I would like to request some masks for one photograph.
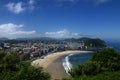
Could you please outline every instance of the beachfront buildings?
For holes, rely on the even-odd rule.
[[[96,50],[101,49],[101,48],[106,46],[104,41],[103,41],[99,39],[81,38],[83,39],[69,39],[63,40],[47,39],[43,40],[39,39],[29,40],[10,40],[0,41],[0,50],[3,50],[7,52],[11,51],[15,51],[19,53],[18,54],[20,55],[20,58],[21,60],[32,59],[43,56],[44,55],[50,54],[54,52],[69,50]]]
[[[25,42],[27,41],[22,41],[14,43],[9,41],[7,42],[1,42],[0,44],[0,48],[1,50],[10,51],[14,51],[18,52],[19,56],[20,54],[20,59],[22,60],[29,59],[33,59],[37,57],[42,57],[40,56],[45,55],[55,52],[69,50],[81,50],[85,49],[85,46],[83,42],[77,43],[79,42],[65,41],[29,41]]]

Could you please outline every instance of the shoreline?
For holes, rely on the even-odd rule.
[[[62,80],[62,78],[69,77],[69,76],[66,72],[63,66],[63,62],[62,64],[63,59],[67,56],[62,56],[60,57],[51,63],[45,70],[46,72],[50,73],[51,77],[51,80]]]
[[[71,68],[73,67],[69,60],[69,56],[71,56],[75,54],[70,54],[66,56],[65,57],[63,60],[62,65],[64,68],[64,69],[69,76],[71,74],[68,73]]]
[[[48,54],[50,55],[46,55],[43,59],[39,59],[32,61],[31,65],[35,67],[44,67],[42,68],[46,70],[45,71],[49,72],[51,74],[52,78],[52,80],[59,79],[61,79],[67,76],[68,76],[68,75],[65,70],[62,64],[62,57],[66,58],[64,57],[67,56],[71,54],[74,54],[72,55],[77,54],[86,53],[90,53],[93,51],[86,51],[74,50],[70,50],[68,51],[59,52]]]

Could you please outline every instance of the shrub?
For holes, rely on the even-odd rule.
[[[86,63],[81,65],[79,65],[75,68],[71,69],[69,72],[73,78],[74,77],[84,75],[95,75],[101,73],[99,72],[112,71],[119,71],[120,69],[120,56],[118,52],[117,52],[113,49],[104,49],[106,50],[98,51],[95,53],[94,54],[92,58]]]
[[[9,54],[4,52],[0,52],[0,80],[50,80],[50,75],[48,73],[44,72],[42,68],[36,68],[32,66],[31,66],[30,62],[21,62],[17,53],[15,52],[10,52]]]

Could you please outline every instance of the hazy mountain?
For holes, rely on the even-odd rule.
[[[17,38],[14,40],[56,40],[54,38],[44,37],[38,37],[34,38]]]
[[[77,38],[59,38],[55,39],[57,38],[44,37],[36,37],[34,38],[20,38],[12,39],[4,38],[0,38],[0,40],[59,40],[63,41],[61,40],[66,41],[85,41],[92,38],[87,37]]]
[[[10,40],[7,38],[3,37],[1,38],[0,39],[1,40]]]

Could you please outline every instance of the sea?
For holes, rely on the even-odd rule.
[[[93,53],[82,53],[80,54],[71,54],[63,58],[62,63],[63,61],[63,66],[66,72],[69,74],[68,71],[72,68],[77,66],[77,65],[86,63],[93,55]],[[111,42],[107,42],[107,45],[112,48],[113,48],[118,52],[120,53],[120,42],[116,42],[112,41]]]

